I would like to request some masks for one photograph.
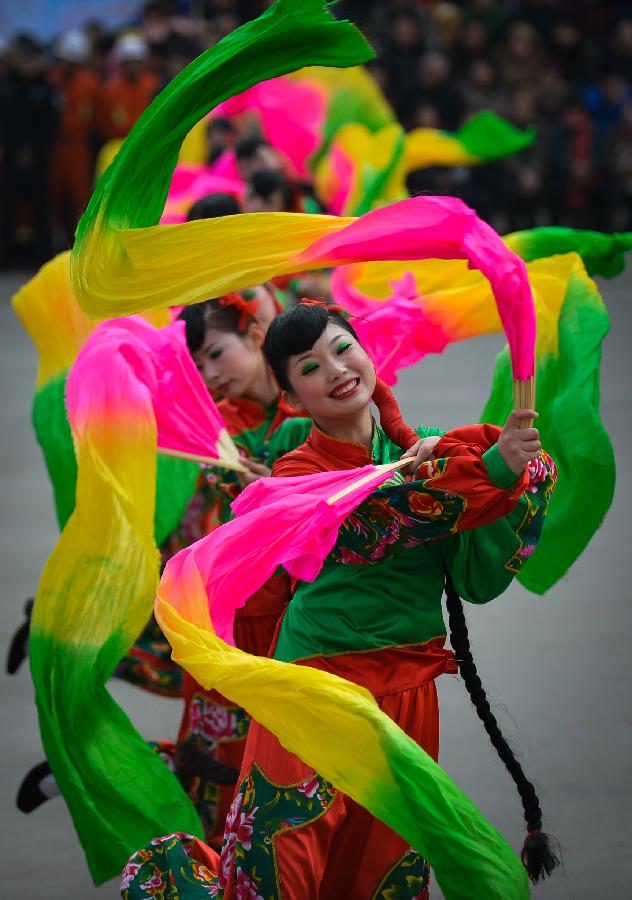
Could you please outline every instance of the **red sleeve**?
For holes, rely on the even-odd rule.
[[[495,425],[483,424],[464,426],[447,432],[441,439],[435,447],[434,454],[435,458],[465,456],[480,456],[497,442],[502,429]]]
[[[325,466],[311,458],[311,454],[301,452],[302,447],[281,457],[273,463],[272,470],[272,477],[292,477],[313,474],[327,470]]]
[[[477,453],[467,451],[463,454],[429,461],[421,465],[414,480],[406,486],[412,490],[407,497],[412,512],[425,513],[427,505],[432,518],[438,501],[442,513],[453,498],[460,498],[462,506],[450,528],[451,532],[471,530],[510,514],[528,485],[529,477],[526,467],[522,475],[516,477],[510,488],[502,489],[491,480],[487,465],[479,449]],[[442,502],[442,493],[448,503]]]

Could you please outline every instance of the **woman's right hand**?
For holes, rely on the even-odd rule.
[[[400,470],[403,474],[414,476],[420,466],[428,460],[433,458],[434,449],[437,443],[441,440],[441,436],[432,436],[424,439],[420,439],[402,455],[402,459],[409,457],[411,458],[411,463],[402,467]]]
[[[243,456],[240,461],[248,471],[236,473],[238,480],[242,489],[256,481],[262,477],[267,477],[271,475],[271,469],[263,464],[247,458]]]
[[[521,422],[526,419],[534,419],[538,417],[538,413],[530,409],[517,409],[510,414],[498,440],[498,447],[501,455],[508,467],[517,475],[521,474],[528,463],[539,456],[542,446],[539,437],[539,432],[537,428],[521,428]]]

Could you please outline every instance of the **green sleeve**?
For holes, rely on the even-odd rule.
[[[531,482],[520,498],[517,505],[509,515],[472,531],[464,532],[452,536],[442,543],[444,559],[456,590],[463,599],[478,604],[487,603],[504,592],[534,552],[543,529],[549,503],[557,478],[557,470],[552,459],[543,450],[540,459],[530,466]]]
[[[508,489],[516,483],[518,476],[506,463],[501,454],[497,443],[482,454],[482,458],[485,464],[490,480],[498,487],[504,489]]]
[[[312,424],[311,418],[291,418],[285,420],[273,434],[267,445],[265,463],[270,467],[278,459],[287,453],[295,449],[305,442],[311,430]]]
[[[244,432],[234,438],[237,447],[245,450],[248,456],[256,461],[271,466],[276,459],[303,443],[311,429],[311,420],[303,418],[295,418],[284,421],[263,447],[254,430]],[[205,467],[204,472],[206,481],[201,490],[201,501],[205,509],[209,509],[214,505],[217,509],[220,522],[226,522],[233,518],[231,504],[242,490],[236,472],[218,467]]]

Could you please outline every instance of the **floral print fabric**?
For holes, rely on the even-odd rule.
[[[449,534],[454,530],[466,507],[466,499],[457,493],[427,488],[421,480],[418,490],[407,484],[393,485],[376,490],[348,516],[340,528],[337,542],[330,556],[331,560],[345,564],[367,564],[389,559],[401,548],[408,549]],[[434,461],[434,476],[442,475],[448,467],[449,459]]]
[[[218,896],[216,876],[207,866],[195,860],[192,855],[196,852],[197,840],[190,835],[179,833],[175,833],[153,840],[150,844],[136,852],[128,861],[122,873],[120,887],[123,900],[202,900],[209,897]]]
[[[528,464],[529,483],[523,495],[524,501],[519,507],[522,514],[520,520],[515,529],[519,542],[519,546],[512,558],[506,562],[505,568],[514,573],[518,573],[526,562],[535,551],[542,531],[548,510],[549,503],[557,481],[557,469],[553,460],[545,451],[541,451],[540,456]]]

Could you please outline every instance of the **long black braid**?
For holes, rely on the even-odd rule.
[[[484,690],[473,659],[462,601],[455,589],[447,571],[444,578],[450,631],[450,641],[458,662],[461,675],[474,707],[486,730],[491,742],[515,783],[521,798],[528,832],[521,854],[521,858],[531,881],[535,883],[546,878],[561,862],[553,849],[551,837],[542,832],[542,813],[535,788],[526,777],[522,768],[501,732]]]

